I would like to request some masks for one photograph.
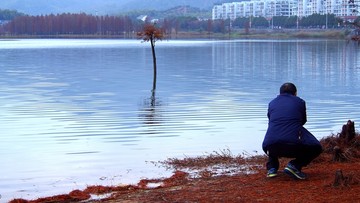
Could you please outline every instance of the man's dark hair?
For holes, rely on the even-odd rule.
[[[297,90],[296,86],[292,83],[286,82],[288,83],[284,83],[280,88],[280,94],[288,93],[289,94],[295,95],[297,91]]]

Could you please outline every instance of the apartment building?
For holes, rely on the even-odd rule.
[[[220,5],[215,5],[212,10],[212,20],[221,19],[229,19],[233,20],[239,17],[251,17],[249,16],[270,18],[273,16],[292,16],[296,15],[300,17],[308,16],[316,13],[321,14],[334,14],[339,17],[348,18],[355,17],[359,15],[360,4],[360,0],[353,0],[353,2],[346,0],[252,0],[248,1],[236,2],[228,3],[224,3]]]

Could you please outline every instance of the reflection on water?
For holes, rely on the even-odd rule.
[[[308,108],[308,122],[306,126],[319,138],[337,132],[348,119],[359,120],[359,78],[360,64],[359,60],[360,48],[342,41],[308,40],[290,40],[286,41],[262,40],[215,41],[160,41],[157,46],[158,76],[156,96],[152,98],[152,63],[150,45],[133,40],[17,40],[0,42],[0,87],[1,129],[0,155],[1,159],[0,186],[1,201],[16,197],[30,198],[66,192],[75,188],[82,188],[90,184],[103,184],[136,183],[140,177],[166,177],[169,173],[146,162],[163,160],[170,157],[192,156],[227,148],[235,154],[245,151],[262,153],[260,147],[267,125],[266,110],[268,102],[277,95],[278,89],[283,82],[291,81],[297,84],[300,96],[306,100]]]

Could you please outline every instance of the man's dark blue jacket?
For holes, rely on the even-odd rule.
[[[269,120],[268,127],[262,146],[263,150],[267,153],[267,146],[277,143],[288,144],[319,145],[320,145],[319,141],[306,129],[302,126],[307,122],[306,110],[306,106],[305,101],[298,97],[290,94],[285,93],[279,95],[269,103],[267,116]]]

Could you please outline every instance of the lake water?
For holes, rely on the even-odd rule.
[[[29,199],[68,192],[74,189],[81,189],[93,184],[110,185],[125,183],[137,183],[140,178],[166,177],[171,173],[148,162],[176,157],[197,156],[228,148],[233,154],[262,154],[261,145],[267,125],[267,103],[277,95],[281,84],[288,81],[294,82],[298,88],[298,95],[307,101],[308,122],[305,126],[319,138],[338,132],[348,119],[354,120],[357,128],[360,117],[360,46],[336,40],[278,40],[188,41],[174,40],[157,42],[156,48],[158,67],[158,76],[155,105],[151,105],[151,94],[153,74],[150,44],[136,40],[28,40],[0,41],[0,181],[0,202],[15,198]]]

